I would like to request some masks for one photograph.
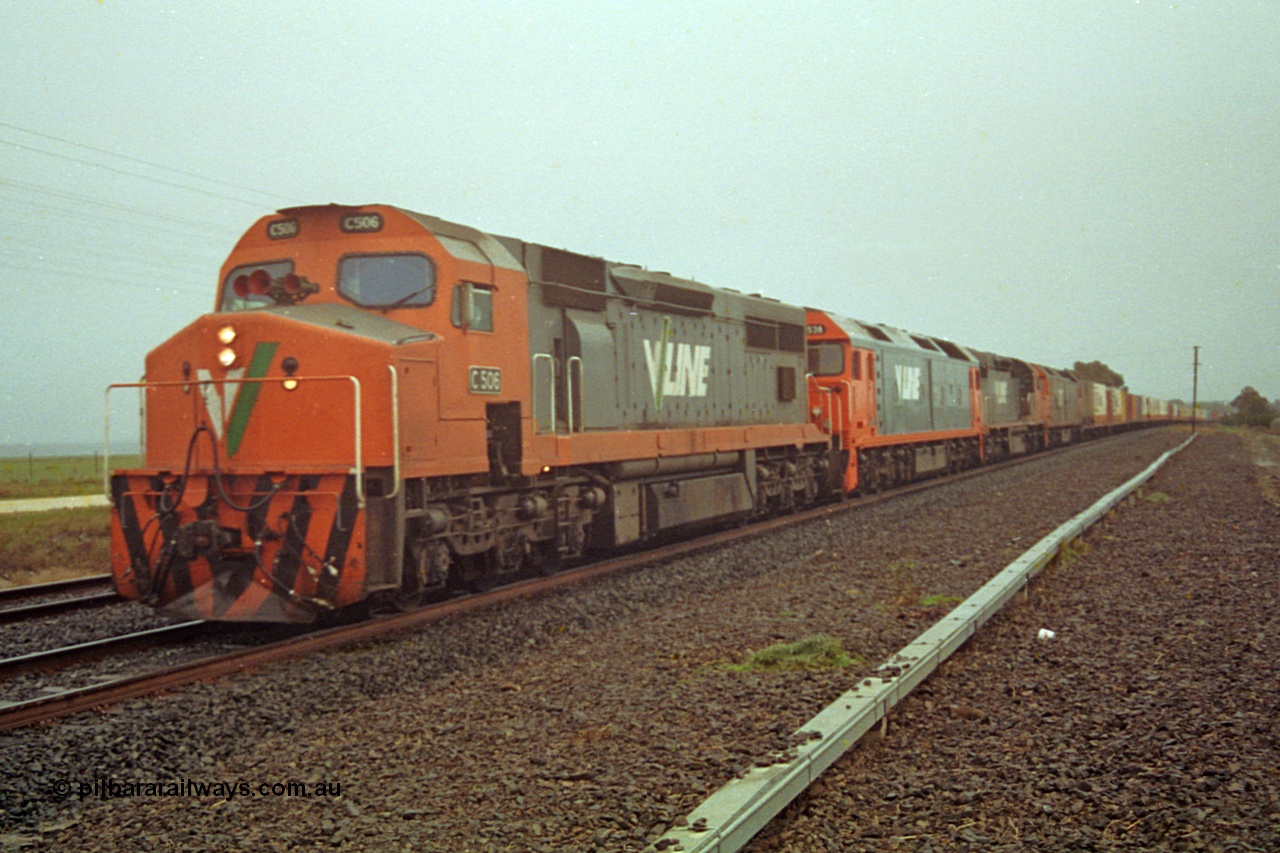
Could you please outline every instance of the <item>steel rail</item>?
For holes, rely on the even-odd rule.
[[[43,595],[74,591],[111,582],[113,576],[109,573],[105,573],[38,584],[33,584],[0,589],[0,602],[5,602],[36,597]]]
[[[86,595],[0,609],[0,624],[8,624],[60,613],[103,606],[126,600],[112,590]]]
[[[687,853],[733,853],[748,843],[759,831],[865,734],[885,719],[888,712],[969,639],[1037,574],[1057,557],[1063,547],[1081,535],[1151,477],[1173,456],[1195,440],[1194,434],[1177,447],[1164,453],[1150,466],[1053,531],[902,650],[803,725],[792,735],[792,742],[802,744],[767,767],[757,767],[723,785],[675,827],[654,842],[654,848],[683,850]]]
[[[53,672],[78,663],[94,661],[109,656],[131,651],[153,648],[158,645],[185,640],[200,634],[210,624],[201,620],[195,620],[157,628],[31,653],[0,660],[0,680],[6,680],[23,673],[34,671]]]

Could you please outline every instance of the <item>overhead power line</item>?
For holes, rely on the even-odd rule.
[[[0,122],[0,127],[21,132],[37,137],[54,141],[77,148],[112,157],[169,173],[297,204],[303,203],[296,199],[279,194],[234,183],[167,166],[127,155],[121,154],[4,122]],[[248,201],[215,195],[192,187],[169,183],[119,170],[100,164],[63,155],[59,155],[40,149],[9,142],[10,145],[80,163],[158,182],[229,200]]]
[[[95,198],[90,196],[0,176],[0,190],[12,189],[29,191],[34,194],[63,199],[77,203],[81,207],[93,207],[119,211],[153,219],[159,222],[190,228],[213,234],[238,236],[241,232],[237,229],[221,228],[200,221],[173,216],[155,209],[144,209]],[[87,211],[55,206],[51,204],[46,208],[64,213],[73,212],[86,216],[91,215]],[[37,206],[38,202],[19,200],[15,203]]]
[[[17,149],[40,154],[57,159],[80,164],[141,180],[206,196],[247,205],[260,206],[260,203],[228,195],[141,174],[72,156],[61,154],[6,140],[1,140],[6,144]]]
[[[0,268],[16,271],[34,273],[91,282],[107,282],[126,287],[144,290],[154,293],[162,293],[182,295],[202,295],[212,300],[213,289],[175,286],[171,284],[158,285],[101,273],[67,269],[47,265],[31,266],[10,263],[0,260]]]

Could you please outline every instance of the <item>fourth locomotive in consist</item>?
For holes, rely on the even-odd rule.
[[[119,591],[176,615],[203,619],[308,622],[377,602],[405,607],[449,588],[481,588],[524,571],[552,571],[563,559],[637,542],[692,526],[743,520],[1058,445],[1110,430],[1191,416],[1184,408],[1082,380],[1068,373],[926,336],[479,231],[393,206],[290,208],[260,220],[241,238],[223,267],[216,308],[149,352],[138,387],[143,402],[143,467],[113,473],[112,568]]]

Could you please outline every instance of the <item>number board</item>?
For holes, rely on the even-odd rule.
[[[299,224],[297,219],[286,219],[282,220],[275,220],[268,223],[267,228],[267,235],[269,239],[276,240],[292,238],[298,235],[299,231]]]
[[[501,394],[501,368],[472,366],[469,369],[469,392],[479,394]]]
[[[381,215],[376,213],[366,213],[362,214],[352,214],[342,216],[339,222],[340,229],[345,233],[367,233],[380,231],[383,226],[383,219]]]

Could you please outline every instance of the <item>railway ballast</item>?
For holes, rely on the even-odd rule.
[[[922,602],[935,593],[964,596],[1039,537],[1186,437],[1183,431],[1121,436],[848,514],[842,522],[819,522],[546,599],[515,604],[398,640],[274,668],[267,674],[184,688],[168,696],[3,736],[0,763],[19,791],[5,803],[10,827],[27,833],[73,816],[78,822],[47,836],[61,845],[161,850],[171,839],[155,827],[180,826],[207,846],[233,846],[273,838],[374,849],[405,843],[484,849],[640,850],[727,779],[769,753],[786,749],[791,732],[862,673],[859,669],[778,675],[730,673],[716,664],[741,661],[750,650],[823,632],[837,636],[848,650],[877,662],[913,638],[936,616]],[[43,790],[51,774],[80,774],[92,769],[129,778],[200,774],[253,779],[281,774],[341,779],[342,799],[222,802],[154,799],[99,803],[52,803]],[[1048,648],[1031,641],[1030,654],[1069,653],[1073,627],[1051,623],[1064,643]],[[839,797],[873,796],[874,774],[865,786],[837,792]],[[935,711],[954,724],[982,725],[955,715],[935,700]],[[1102,535],[1122,536],[1126,509]],[[1215,505],[1199,507],[1204,523],[1212,523]],[[1198,461],[1202,440],[1182,455]],[[992,720],[999,712],[966,702]],[[895,717],[888,736],[901,747]]]

